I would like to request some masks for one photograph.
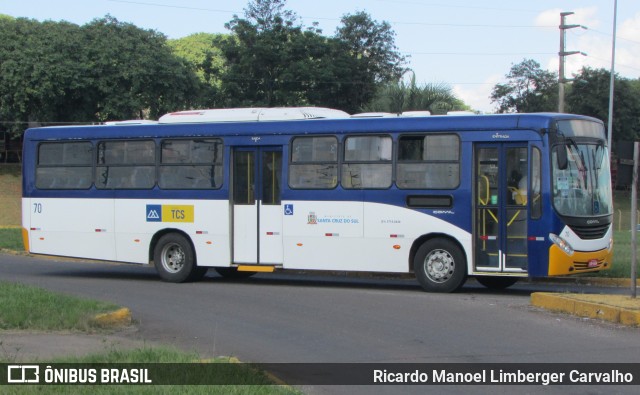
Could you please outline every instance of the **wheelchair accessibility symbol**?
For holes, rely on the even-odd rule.
[[[287,215],[293,215],[294,213],[294,209],[293,204],[285,204],[284,207],[284,214]]]

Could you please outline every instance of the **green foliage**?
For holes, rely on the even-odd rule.
[[[195,72],[203,86],[202,85],[203,92],[199,104],[205,107],[215,107],[218,92],[221,87],[221,78],[225,71],[226,67],[226,60],[221,49],[215,43],[223,43],[228,40],[234,40],[234,37],[229,35],[204,33],[196,33],[183,38],[176,39],[168,41],[168,45],[176,56],[186,61]]]
[[[492,102],[497,103],[499,112],[534,112],[557,111],[558,98],[557,94],[558,86],[556,74],[541,69],[537,62],[525,59],[521,63],[512,66],[511,71],[507,76],[508,82],[504,84],[497,84],[494,88],[491,96]],[[567,84],[565,99],[567,112],[590,116],[603,120],[606,124],[609,115],[609,104],[610,72],[604,69],[594,69],[586,67],[575,75],[571,83]],[[614,141],[629,140],[635,140],[640,138],[640,119],[638,115],[640,111],[640,79],[634,80],[619,77],[615,75],[613,126],[613,137]]]
[[[377,92],[373,100],[363,108],[364,111],[371,112],[387,112],[399,114],[408,111],[417,111],[426,110],[435,115],[445,115],[448,111],[465,110],[470,109],[461,100],[457,98],[448,85],[444,84],[426,84],[422,86],[416,85],[415,74],[408,85],[403,81],[383,85]]]
[[[284,9],[285,0],[252,0],[246,9],[244,19],[236,16],[226,25],[237,39],[214,43],[221,48],[228,65],[222,80],[222,94],[225,99],[224,106],[242,106],[249,105],[262,106],[315,105],[339,108],[349,112],[357,111],[373,97],[377,83],[395,80],[402,73],[401,65],[404,60],[398,53],[394,43],[394,34],[387,22],[378,23],[362,12],[344,17],[335,37],[324,37],[316,27],[305,28],[294,13]]]
[[[610,71],[603,69],[594,69],[586,67],[576,74],[567,94],[566,99],[568,110],[573,113],[591,116],[601,119],[606,123],[609,116],[608,109],[609,105]],[[617,141],[624,140],[637,140],[640,136],[640,86],[640,80],[631,80],[615,75],[614,95],[613,130],[613,139]]]
[[[305,104],[303,92],[294,72],[307,58],[302,41],[304,35],[302,27],[291,13],[281,13],[282,2],[273,0],[267,2],[255,0],[245,12],[246,20],[235,16],[226,26],[235,34],[236,40],[216,41],[216,45],[220,46],[227,60],[228,67],[223,79],[223,90],[227,101],[224,105],[239,106],[283,106]],[[266,10],[264,15],[257,15],[258,10]],[[274,3],[270,9],[264,3]]]
[[[166,37],[154,31],[140,29],[131,24],[119,22],[114,18],[107,16],[82,27],[86,40],[92,44],[85,47],[91,68],[91,75],[96,77],[92,92],[94,96],[95,116],[101,121],[116,119],[145,118],[155,118],[165,113],[190,104],[195,100],[194,92],[198,92],[198,83],[195,74],[187,67],[186,63],[174,56],[166,42]]]
[[[0,117],[3,129],[18,138],[28,126],[57,123],[87,123],[136,118],[156,118],[166,112],[193,107],[284,106],[314,105],[336,108],[351,112],[358,112],[373,99],[380,86],[395,83],[403,73],[406,60],[395,45],[395,34],[388,23],[375,21],[365,12],[344,15],[333,37],[324,36],[315,23],[310,27],[304,27],[296,14],[286,9],[286,0],[249,0],[243,19],[236,16],[226,25],[231,35],[201,33],[168,42],[163,34],[124,23],[108,15],[82,26],[64,22],[41,22],[20,18],[0,17]]]
[[[376,82],[386,82],[397,81],[405,71],[402,67],[406,59],[398,53],[398,49],[395,45],[395,33],[387,21],[379,22],[373,20],[364,10],[353,14],[348,14],[342,17],[341,24],[337,29],[336,38],[345,44],[352,56],[359,60],[358,66],[370,73]]]
[[[16,136],[20,135],[29,123],[46,122],[88,122],[156,116],[167,111],[186,107],[195,102],[200,91],[197,77],[186,63],[172,54],[163,34],[141,29],[108,16],[83,26],[62,22],[42,22],[21,18],[16,19],[0,18],[0,116],[5,122],[5,128]]]
[[[512,65],[510,71],[506,76],[508,82],[503,84],[497,84],[494,88],[490,97],[492,102],[498,105],[497,111],[502,113],[509,112],[517,112],[521,113],[536,112],[548,112],[557,111],[558,105],[558,78],[556,74],[542,69],[539,63],[531,59],[524,59],[521,63]]]

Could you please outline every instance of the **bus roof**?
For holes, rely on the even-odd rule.
[[[194,110],[174,112],[166,114],[159,119],[159,123],[194,123],[227,122],[275,121],[286,120],[315,119],[331,119],[348,118],[349,114],[339,110],[317,107],[279,107],[275,108],[244,108],[214,109]]]
[[[348,116],[340,118],[299,118],[290,120],[262,122],[251,121],[203,122],[192,123],[187,129],[184,123],[173,122],[153,124],[135,124],[111,125],[31,128],[25,134],[25,140],[84,139],[102,138],[114,139],[167,137],[232,136],[321,134],[414,132],[487,131],[502,131],[524,129],[542,132],[555,126],[557,120],[585,120],[603,124],[600,120],[586,116],[554,113],[534,113],[532,114],[517,114],[442,116],[410,117],[372,117],[352,118]]]

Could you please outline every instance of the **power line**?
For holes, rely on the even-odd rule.
[[[633,40],[619,35],[616,35],[616,38],[636,44],[640,45],[640,41]],[[608,37],[612,37],[614,35],[611,33],[604,32],[594,29],[589,29],[589,30],[594,32]]]
[[[558,28],[554,25],[503,25],[481,24],[466,24],[444,23],[413,22],[397,21],[389,21],[389,23],[396,25],[414,25],[421,26],[444,27],[456,27],[467,28],[471,27],[490,28]],[[129,0],[107,0],[112,2],[147,6],[189,10],[198,11],[202,11],[218,13],[224,13],[237,14],[242,13],[237,11],[185,6],[181,6],[159,3],[144,2]],[[303,19],[335,21],[341,21],[341,18],[316,17],[312,16],[299,16]]]
[[[418,5],[428,7],[448,8],[465,9],[472,9],[492,11],[522,12],[523,13],[539,13],[543,10],[531,10],[519,9],[496,7],[487,7],[477,6],[448,4],[434,3],[426,3],[414,1],[398,0],[375,0],[381,2],[397,4],[401,4]]]
[[[401,53],[409,55],[440,55],[449,56],[447,55],[456,56],[521,56],[544,55],[557,55],[557,52],[549,52],[527,53],[497,53],[475,52],[410,52],[400,51]]]

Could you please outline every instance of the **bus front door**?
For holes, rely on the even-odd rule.
[[[232,177],[233,217],[233,262],[237,264],[281,264],[283,260],[281,191],[282,151],[280,147],[258,147],[256,148],[238,148],[234,150],[233,157]]]
[[[528,247],[527,228],[528,208],[527,178],[528,172],[528,149],[526,144],[505,143],[501,144],[484,144],[475,146],[475,189],[474,238],[475,260],[474,271],[479,272],[496,272],[527,273]]]

